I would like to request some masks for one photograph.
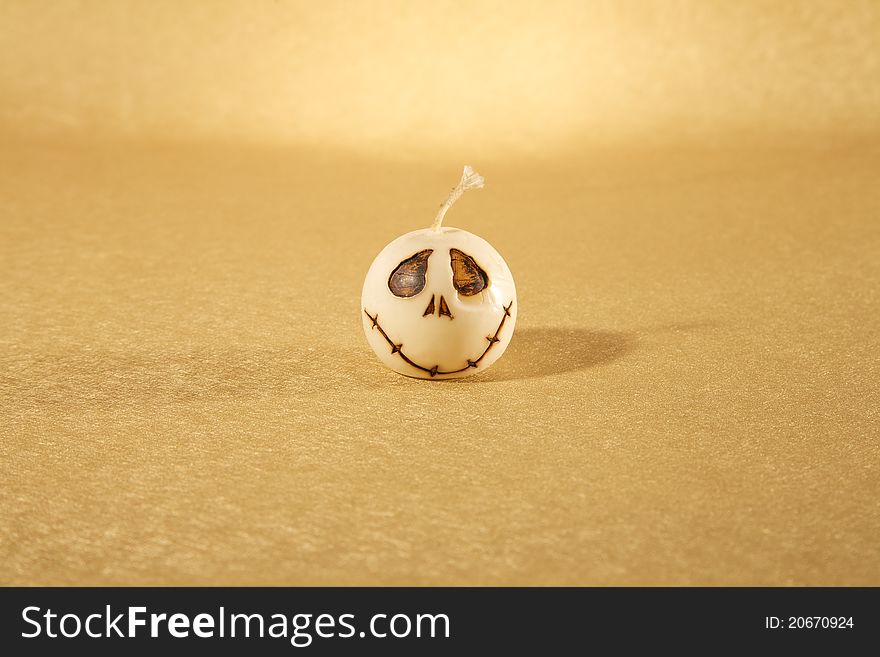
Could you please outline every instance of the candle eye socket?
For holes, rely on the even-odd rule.
[[[416,296],[424,289],[426,282],[427,263],[429,256],[433,253],[433,249],[425,249],[411,256],[403,261],[394,269],[389,278],[388,287],[395,296],[404,298]]]
[[[456,290],[464,296],[472,296],[481,292],[488,286],[489,282],[488,274],[475,262],[474,258],[457,249],[451,248],[450,253],[450,262],[453,274],[453,284]]]

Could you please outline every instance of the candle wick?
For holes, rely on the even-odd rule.
[[[462,196],[464,192],[471,189],[480,188],[484,187],[484,178],[470,166],[466,164],[460,181],[452,190],[446,200],[441,206],[431,227],[435,231],[439,232],[445,216],[450,207]]]

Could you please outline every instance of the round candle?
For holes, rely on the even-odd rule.
[[[362,316],[365,335],[370,345],[383,363],[400,374],[424,379],[444,379],[465,377],[485,370],[503,354],[513,334],[517,313],[516,291],[512,275],[505,261],[487,241],[467,231],[442,225],[446,212],[466,190],[483,187],[483,178],[466,165],[461,180],[441,207],[431,227],[402,235],[387,245],[374,260],[366,276],[362,293]]]

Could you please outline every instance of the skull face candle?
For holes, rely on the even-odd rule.
[[[483,186],[483,178],[469,167],[465,167],[461,180],[441,207],[432,227],[401,235],[385,247],[374,260],[366,276],[361,300],[363,325],[367,340],[384,364],[398,373],[417,378],[442,379],[465,377],[485,370],[502,355],[510,341],[516,321],[517,305],[514,281],[505,261],[487,241],[464,230],[441,226],[446,212],[466,190]]]

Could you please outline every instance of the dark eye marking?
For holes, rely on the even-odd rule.
[[[404,260],[394,269],[389,278],[388,287],[395,296],[402,297],[411,297],[417,295],[424,289],[426,281],[427,261],[433,250],[425,249]]]
[[[477,294],[486,288],[490,282],[488,276],[472,257],[457,249],[451,248],[450,253],[450,261],[453,274],[453,283],[456,290],[464,296],[471,296]]]

